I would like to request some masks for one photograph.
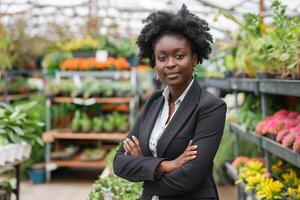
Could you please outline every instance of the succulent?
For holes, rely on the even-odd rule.
[[[103,128],[103,126],[104,122],[102,118],[94,118],[93,121],[93,131],[98,132],[102,132]]]
[[[90,132],[92,127],[92,125],[91,121],[85,113],[82,115],[81,122],[80,121],[81,125],[81,130],[84,132]]]

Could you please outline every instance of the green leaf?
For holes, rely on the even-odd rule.
[[[282,55],[281,53],[280,60],[280,61],[284,61],[283,62],[289,59],[289,54],[287,53],[283,53]]]
[[[297,63],[297,62],[298,61],[294,62],[288,65],[287,68],[288,69],[294,69],[296,67]]]

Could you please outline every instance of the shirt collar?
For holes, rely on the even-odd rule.
[[[175,104],[180,104],[183,100],[187,93],[191,87],[193,83],[194,79],[195,78],[193,78],[186,89],[184,91],[180,96],[175,102]],[[170,90],[169,86],[166,86],[164,90],[163,91],[162,95],[164,96],[166,102],[168,102],[170,94]]]

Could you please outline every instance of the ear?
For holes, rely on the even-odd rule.
[[[195,52],[192,57],[192,62],[194,68],[197,64],[197,55]]]

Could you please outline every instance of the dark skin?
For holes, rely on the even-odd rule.
[[[155,68],[160,79],[163,82],[170,88],[169,109],[169,116],[167,122],[175,111],[175,102],[181,95],[188,86],[192,80],[193,68],[197,63],[196,55],[192,53],[191,46],[187,39],[180,35],[171,34],[173,35],[165,35],[160,37],[155,44],[153,49],[155,58]],[[156,169],[157,172],[164,173],[168,173],[173,171],[179,168],[188,162],[196,158],[197,151],[196,150],[197,146],[192,144],[191,140],[183,153],[174,160],[165,160],[160,163]],[[137,138],[133,136],[132,138],[125,138],[124,143],[125,154],[136,156],[142,156],[142,152]]]

